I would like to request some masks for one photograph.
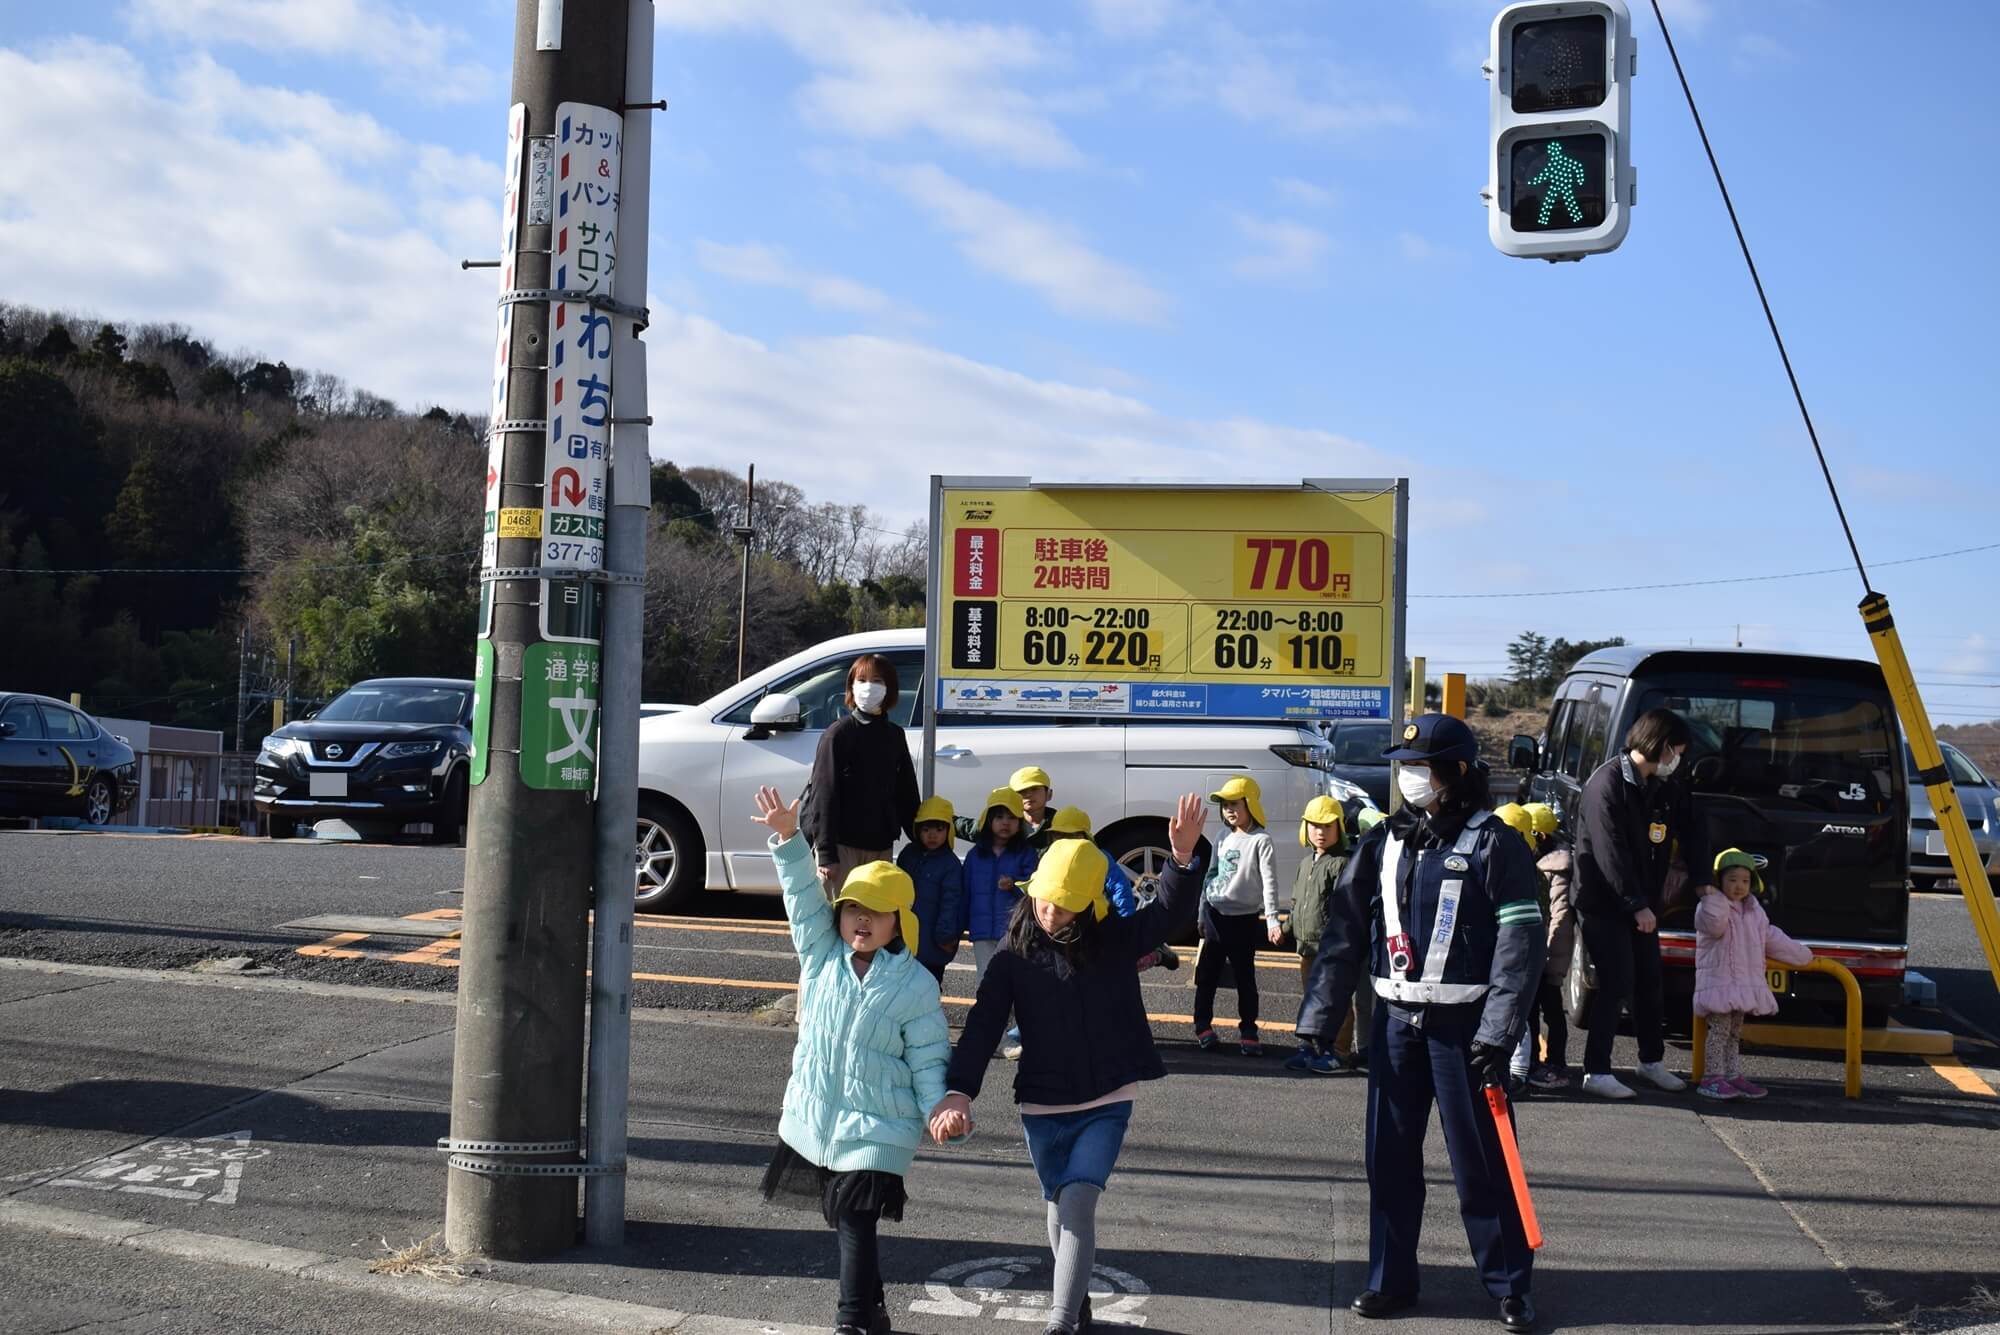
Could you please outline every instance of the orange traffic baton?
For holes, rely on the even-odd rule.
[[[1540,1250],[1544,1240],[1535,1211],[1518,1148],[1505,1093],[1497,1086],[1487,1086],[1484,1091],[1495,1122],[1502,1151],[1506,1164],[1527,1242],[1532,1250]]]

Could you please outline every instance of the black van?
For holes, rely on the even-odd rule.
[[[1568,828],[1584,783],[1603,761],[1618,756],[1627,729],[1647,710],[1665,706],[1688,720],[1694,739],[1680,766],[1714,852],[1738,846],[1758,859],[1772,920],[1793,937],[1851,969],[1861,986],[1865,1024],[1879,1027],[1902,998],[1907,949],[1909,800],[1898,720],[1879,666],[1870,661],[1739,650],[1618,647],[1592,653],[1572,667],[1556,693],[1544,738],[1513,738],[1508,762],[1530,773],[1527,799],[1550,803]],[[1690,868],[1691,881],[1674,875],[1660,929],[1670,1015],[1686,1015],[1694,984],[1693,887],[1709,870]],[[1843,1008],[1840,984],[1830,976],[1779,971],[1781,1013]],[[1578,1022],[1593,982],[1579,932],[1565,1001]]]

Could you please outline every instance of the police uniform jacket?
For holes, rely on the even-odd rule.
[[[1329,899],[1327,919],[1296,1028],[1300,1035],[1326,1039],[1338,1031],[1362,968],[1391,1016],[1413,1026],[1475,1023],[1473,1042],[1504,1048],[1517,1045],[1544,965],[1546,933],[1539,901],[1540,878],[1526,842],[1488,812],[1430,817],[1406,807],[1362,836]],[[1391,969],[1389,923],[1399,923],[1413,958],[1406,972]]]
[[[1694,815],[1691,793],[1685,781],[1642,780],[1626,754],[1602,764],[1584,784],[1579,807],[1574,855],[1573,901],[1581,913],[1637,912],[1643,909],[1661,910],[1664,888],[1676,844],[1694,885],[1712,881],[1706,835]]]

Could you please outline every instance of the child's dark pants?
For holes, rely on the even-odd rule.
[[[1240,1035],[1254,1037],[1259,1016],[1259,996],[1256,975],[1256,954],[1268,937],[1264,920],[1259,914],[1230,915],[1215,913],[1205,904],[1201,911],[1205,943],[1196,965],[1193,1019],[1197,1032],[1212,1028],[1213,1004],[1222,968],[1226,962],[1233,972],[1237,991]]]
[[[878,1213],[846,1212],[836,1217],[835,1225],[840,1253],[838,1323],[851,1323],[867,1329],[874,1306],[885,1299],[879,1264]]]

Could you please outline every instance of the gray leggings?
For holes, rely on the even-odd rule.
[[[1065,1331],[1075,1331],[1094,1263],[1095,1243],[1095,1213],[1102,1191],[1092,1183],[1073,1182],[1061,1188],[1055,1201],[1047,1203],[1047,1222],[1050,1244],[1054,1257],[1054,1278],[1050,1313],[1051,1323],[1059,1323]]]

